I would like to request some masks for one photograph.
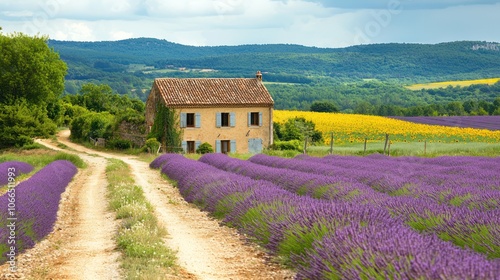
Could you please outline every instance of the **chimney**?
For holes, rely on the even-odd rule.
[[[259,81],[262,81],[262,75],[261,71],[257,71],[256,75],[256,79]]]

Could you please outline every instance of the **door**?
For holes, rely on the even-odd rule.
[[[230,142],[232,141],[228,140],[221,140],[221,153],[227,154],[231,152],[231,147]]]

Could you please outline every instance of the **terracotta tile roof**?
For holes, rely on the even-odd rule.
[[[249,79],[247,78],[188,78],[184,79],[174,78],[156,78],[152,89],[157,91],[164,100],[166,105],[173,108],[188,107],[210,107],[233,106],[243,107],[246,106],[273,106],[274,102],[266,88],[260,80],[256,78]]]

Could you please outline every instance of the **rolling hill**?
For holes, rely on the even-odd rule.
[[[461,91],[447,92],[412,92],[403,86],[420,83],[500,77],[500,43],[467,41],[432,44],[378,44],[354,46],[345,48],[320,48],[286,44],[196,47],[178,44],[163,40],[147,38],[139,38],[117,41],[81,42],[48,40],[49,45],[56,50],[67,64],[69,69],[66,79],[66,93],[76,93],[84,82],[106,83],[119,93],[146,99],[153,79],[157,77],[252,77],[257,69],[262,72],[278,109],[293,109],[306,110],[314,100],[332,100],[344,111],[354,110],[357,105],[363,101],[376,105],[388,104],[405,107],[453,101],[463,101],[472,96]],[[474,99],[492,101],[499,96],[496,87],[480,92]]]
[[[145,64],[161,70],[168,67],[198,69],[215,69],[231,76],[245,76],[257,69],[274,74],[305,74],[352,80],[359,79],[387,79],[409,80],[417,82],[438,81],[454,78],[471,78],[494,77],[500,75],[500,50],[493,48],[478,48],[489,43],[468,41],[445,43],[432,45],[420,44],[383,44],[363,45],[344,48],[321,48],[282,44],[200,47],[182,45],[162,40],[145,38],[116,41],[92,42],[49,41],[49,45],[55,49],[70,66],[70,76],[72,72],[71,65],[80,63],[101,70],[116,71],[127,67],[132,64]]]

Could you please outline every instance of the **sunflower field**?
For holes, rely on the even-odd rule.
[[[388,133],[392,142],[437,142],[446,143],[473,142],[500,143],[500,131],[493,131],[482,129],[452,127],[444,126],[420,124],[378,116],[359,115],[355,114],[329,113],[325,113],[298,111],[274,110],[274,122],[283,124],[287,119],[298,117],[302,117],[315,123],[316,129],[322,132],[326,143],[329,144],[330,140],[330,135],[333,131],[336,144],[361,143],[365,141],[365,137],[369,141],[383,141]]]

